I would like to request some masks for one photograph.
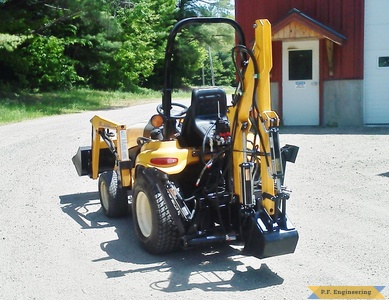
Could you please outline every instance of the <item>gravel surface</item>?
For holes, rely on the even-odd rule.
[[[340,129],[336,128],[281,128],[281,143],[298,145],[300,149],[296,164],[288,164],[285,182],[292,191],[287,212],[299,231],[300,241],[294,254],[261,260],[241,255],[239,249],[228,246],[210,249],[201,248],[160,256],[149,255],[140,248],[134,234],[132,217],[110,220],[103,215],[98,201],[97,182],[85,177],[78,177],[71,159],[79,146],[90,144],[90,119],[95,113],[128,125],[147,120],[155,111],[155,103],[116,110],[93,112],[51,117],[8,125],[0,126],[0,163],[1,167],[0,182],[0,299],[167,299],[276,299],[307,299],[312,293],[308,287],[322,285],[387,286],[381,293],[389,299],[388,275],[389,205],[389,128]]]

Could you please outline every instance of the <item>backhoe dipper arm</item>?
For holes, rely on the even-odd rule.
[[[251,200],[252,204],[256,203],[254,199],[243,199],[253,197],[252,194],[245,195],[242,179],[242,174],[245,168],[241,165],[247,165],[247,156],[251,154],[247,149],[247,137],[252,126],[256,126],[259,131],[261,160],[261,167],[262,205],[270,215],[276,214],[276,207],[274,199],[276,195],[275,186],[281,187],[280,180],[282,176],[281,163],[279,153],[279,149],[274,150],[274,141],[279,148],[278,137],[278,131],[279,119],[276,113],[271,110],[270,85],[270,73],[272,66],[271,27],[270,23],[267,19],[256,20],[254,25],[255,31],[255,42],[252,52],[254,56],[249,61],[245,71],[242,84],[243,92],[237,102],[235,110],[235,128],[233,146],[233,164],[234,192],[244,204]],[[257,124],[252,124],[249,117],[253,114],[257,114]],[[276,152],[275,157],[272,152]]]

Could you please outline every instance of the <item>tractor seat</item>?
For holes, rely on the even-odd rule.
[[[223,119],[227,120],[227,102],[226,95],[223,89],[219,88],[201,88],[193,89],[191,99],[191,104],[188,110],[182,125],[181,136],[177,139],[182,147],[201,147],[205,136],[208,132],[214,128],[218,116]]]

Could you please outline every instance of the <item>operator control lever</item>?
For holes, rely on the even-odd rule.
[[[228,121],[218,117],[216,121],[215,130],[215,138],[218,145],[225,145],[230,143],[231,141],[230,125]]]

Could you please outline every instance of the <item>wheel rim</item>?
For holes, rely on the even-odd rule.
[[[152,216],[150,204],[147,196],[143,191],[139,192],[136,201],[136,212],[137,220],[139,227],[140,230],[144,237],[148,238],[151,234],[152,228]]]
[[[105,210],[108,210],[109,206],[109,202],[108,197],[109,197],[108,192],[108,188],[105,182],[106,181],[101,181],[100,185],[101,197],[102,204]]]

